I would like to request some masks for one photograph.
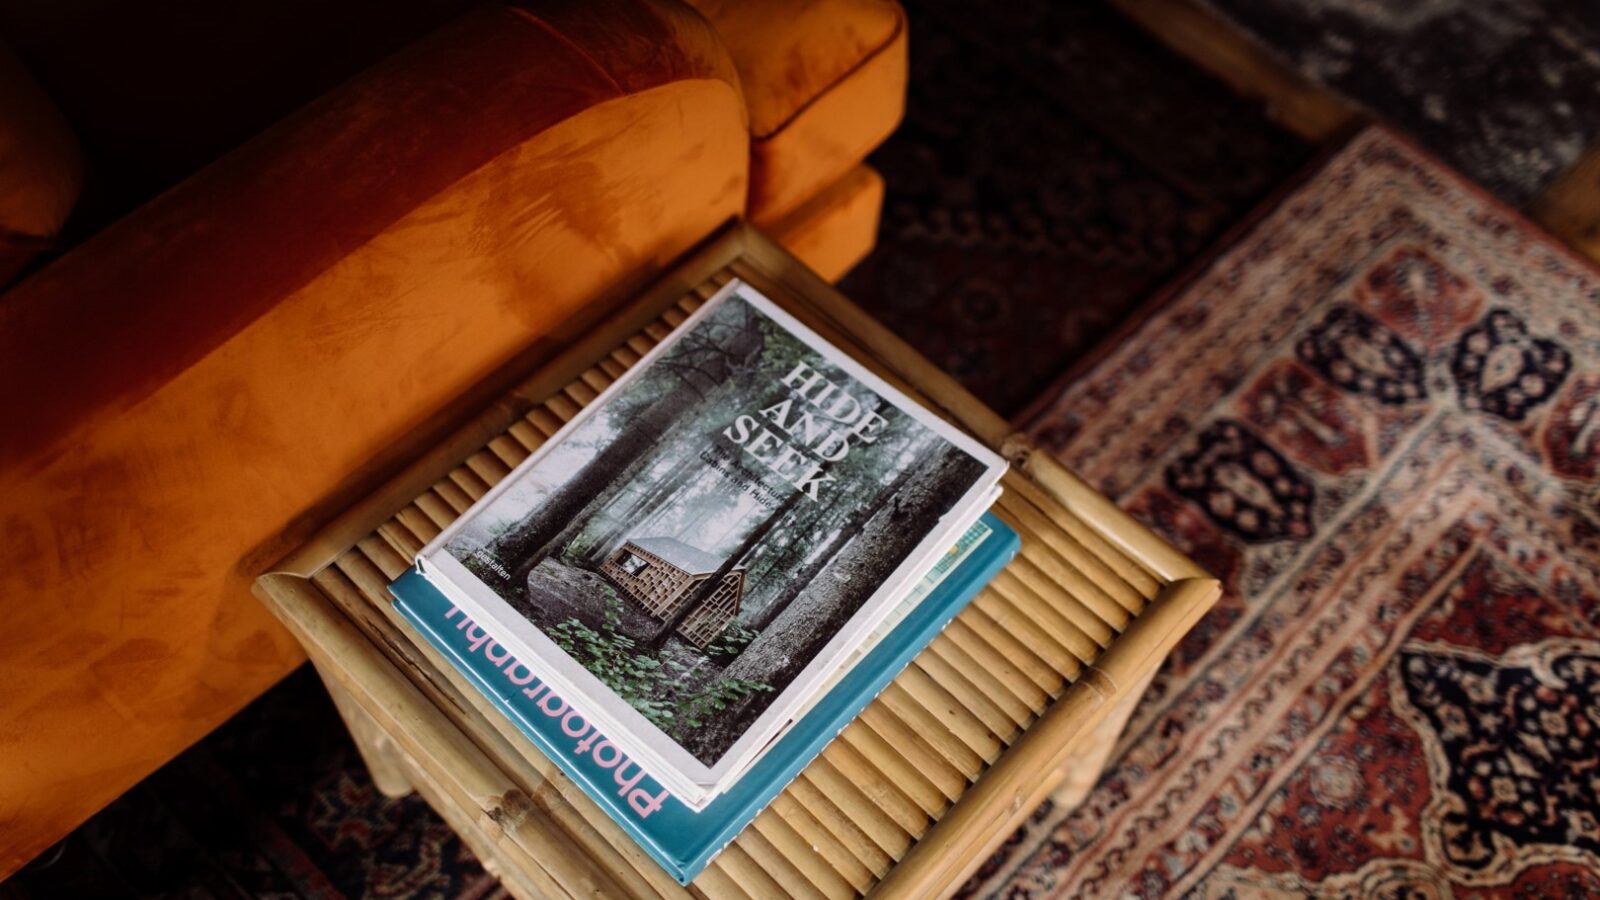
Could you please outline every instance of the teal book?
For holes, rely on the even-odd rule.
[[[418,572],[410,570],[391,585],[399,611],[525,734],[680,883],[688,884],[886,686],[1013,557],[1021,544],[1016,534],[987,512],[940,558],[852,658],[728,789],[697,812],[678,800],[539,677],[537,669],[516,658]]]

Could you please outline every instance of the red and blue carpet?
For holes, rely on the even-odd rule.
[[[1033,414],[1029,427],[1040,443],[1226,580],[1227,594],[1159,675],[1103,779],[1077,810],[1044,809],[968,886],[968,892],[1013,898],[1048,896],[1600,896],[1600,329],[1600,274],[1478,189],[1394,135],[1375,128],[1358,135],[1176,287]]]

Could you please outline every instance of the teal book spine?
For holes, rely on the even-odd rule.
[[[981,520],[990,531],[884,638],[875,645],[730,788],[697,813],[678,801],[538,677],[536,669],[513,657],[414,569],[390,585],[398,610],[439,651],[678,882],[687,885],[760,811],[810,763],[1015,555],[1020,545],[1017,535],[995,517],[986,513]]]

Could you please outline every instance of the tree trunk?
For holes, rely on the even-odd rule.
[[[837,631],[925,536],[928,523],[946,513],[981,471],[981,466],[961,452],[949,449],[926,455],[912,463],[912,476],[863,528],[858,538],[842,548],[811,583],[724,670],[719,678],[749,680],[783,691]],[[764,711],[776,693],[760,692],[742,697],[684,744],[692,753],[723,748]]]
[[[767,626],[780,607],[787,604],[838,549],[833,537],[847,532],[866,520],[861,507],[836,494],[803,513],[793,515],[780,542],[768,543],[757,549],[748,566],[747,579],[763,585],[776,583],[775,589],[759,592],[772,598],[761,605],[754,628],[758,631]],[[847,499],[860,494],[872,495],[872,512],[886,499],[879,483],[887,467],[883,462],[896,459],[919,439],[899,437],[869,447],[858,445],[843,461],[830,465],[828,472],[839,479],[839,487]],[[885,406],[881,397],[870,402],[869,411],[880,412]],[[813,552],[826,541],[830,545],[819,554]]]
[[[871,503],[864,507],[859,507],[847,518],[823,552],[819,553],[788,579],[782,592],[770,602],[750,627],[757,632],[764,631],[817,576],[834,557],[859,534],[862,527],[876,515],[890,499],[898,494],[918,464],[919,458],[901,470],[887,488],[880,489]]]
[[[523,520],[494,541],[491,552],[512,572],[508,587],[514,590],[525,584],[530,571],[557,547],[556,539],[573,524],[581,522],[581,515],[595,500],[616,484],[624,472],[656,443],[674,420],[687,410],[694,395],[687,392],[675,392],[653,404],[644,415],[627,422],[621,433]]]
[[[597,564],[607,557],[630,536],[630,530],[649,519],[654,513],[679,492],[691,474],[697,474],[696,465],[703,465],[697,453],[689,451],[668,473],[615,518],[616,523],[594,542],[583,558],[584,563],[590,565]],[[670,436],[665,440],[669,443],[674,439]]]
[[[815,656],[816,652],[890,575],[925,537],[928,526],[950,509],[982,467],[965,455],[948,447],[931,459],[921,457],[910,465],[911,475],[850,541],[833,556],[726,670],[723,677],[749,679],[777,686],[784,685]]]

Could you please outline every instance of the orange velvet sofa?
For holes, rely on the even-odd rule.
[[[249,594],[250,579],[505,379],[514,355],[562,345],[736,216],[759,223],[825,275],[837,277],[872,246],[882,187],[862,160],[897,124],[904,104],[906,41],[902,11],[890,0],[607,0],[474,4],[450,1],[236,4],[63,0],[0,10],[0,195],[0,345],[0,699],[0,877],[7,875],[299,665],[300,649]]]

